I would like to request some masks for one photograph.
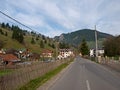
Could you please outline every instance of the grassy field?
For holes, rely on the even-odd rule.
[[[7,32],[9,34],[7,36],[3,35],[0,34],[0,40],[4,42],[4,47],[2,48],[8,49],[9,48],[13,48],[17,49],[20,48],[24,48],[24,45],[21,44],[15,40],[12,39],[12,31],[8,30],[2,28],[2,29],[4,33]]]

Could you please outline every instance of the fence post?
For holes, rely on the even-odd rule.
[[[5,86],[4,79],[3,75],[0,79],[0,90],[5,90]]]

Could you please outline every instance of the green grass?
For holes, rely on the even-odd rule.
[[[4,70],[0,70],[0,76],[3,76],[9,74],[13,72],[13,70],[9,70],[8,69]]]
[[[12,48],[16,49],[20,48],[24,48],[24,45],[21,44],[15,40],[12,39],[12,31],[9,31],[5,29],[1,29],[4,31],[2,32],[7,32],[8,34],[8,36],[2,35],[0,33],[0,40],[4,42],[4,47],[2,47],[6,49],[7,47],[7,49]]]
[[[52,77],[59,73],[59,72],[67,66],[68,66],[70,62],[69,63],[65,63],[61,65],[55,69],[49,72],[42,76],[30,81],[30,82],[26,84],[17,90],[35,90],[40,86],[50,79]]]
[[[40,40],[42,40],[42,38],[39,38],[38,42],[37,40],[35,44],[31,44],[32,35],[28,35],[24,36],[24,44],[20,44],[17,40],[12,39],[12,31],[10,30],[5,29],[0,27],[0,30],[1,28],[4,33],[7,32],[8,34],[8,36],[2,35],[0,33],[0,41],[3,41],[4,42],[4,46],[1,48],[6,49],[11,49],[9,48],[17,49],[21,49],[28,48],[29,50],[29,51],[37,53],[41,53],[44,48],[40,48],[40,44],[39,46]],[[45,44],[45,49],[49,49],[54,51],[56,49],[54,49],[49,46],[47,45],[49,44]],[[34,38],[36,38],[35,36]]]

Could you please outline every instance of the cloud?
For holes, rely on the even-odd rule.
[[[119,6],[120,1],[118,0],[24,0],[24,2],[20,0],[10,0],[12,1],[6,0],[0,0],[0,5],[1,11],[2,11],[9,15],[18,20],[24,24],[30,27],[34,28],[39,32],[51,37],[55,36],[56,35],[60,35],[61,33],[65,33],[73,31],[84,28],[87,28],[94,29],[94,25],[97,25],[98,30],[108,33],[116,34],[120,34],[119,27],[120,29],[120,23],[119,25],[120,19],[120,4]],[[1,22],[3,19],[0,18]]]

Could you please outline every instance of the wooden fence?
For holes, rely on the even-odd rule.
[[[119,59],[116,60],[114,57],[98,57],[98,62],[101,64],[109,66],[116,70],[120,72],[120,56]]]
[[[69,61],[70,59],[66,60],[61,60],[53,62],[39,62],[35,64],[31,65],[30,66],[18,69],[14,72],[10,74],[3,76],[0,77],[0,90],[15,90],[19,87],[20,87],[25,84],[31,80],[41,76],[46,73],[54,69],[60,65]]]

